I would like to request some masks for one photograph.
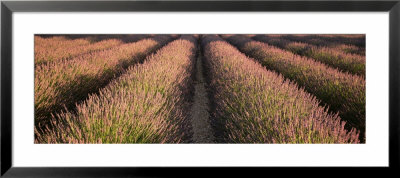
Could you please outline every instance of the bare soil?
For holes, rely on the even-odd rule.
[[[192,139],[194,143],[213,143],[214,141],[213,131],[209,122],[210,115],[209,112],[209,101],[206,88],[205,78],[203,74],[202,57],[200,49],[196,61],[196,70],[194,86],[195,91],[194,92],[193,104],[191,110],[191,120],[193,132],[193,137]]]

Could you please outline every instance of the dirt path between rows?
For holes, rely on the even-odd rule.
[[[198,55],[196,61],[196,65],[195,63],[196,69],[194,87],[195,90],[194,95],[193,104],[191,110],[191,122],[193,130],[193,139],[192,139],[194,143],[213,143],[214,141],[213,131],[209,122],[210,115],[209,112],[209,102],[206,87],[205,79],[203,74],[202,57],[201,50],[198,50]]]

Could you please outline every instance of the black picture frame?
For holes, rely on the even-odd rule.
[[[12,71],[12,22],[13,12],[113,12],[136,11],[158,11],[162,12],[173,11],[179,12],[190,11],[202,11],[206,12],[221,11],[229,12],[238,11],[285,11],[308,12],[316,11],[371,12],[389,12],[389,107],[389,168],[370,168],[364,169],[361,171],[380,170],[386,171],[399,169],[399,139],[400,131],[399,127],[400,109],[400,45],[400,0],[388,1],[302,1],[2,1],[1,4],[1,176],[8,177],[118,177],[141,176],[154,176],[177,175],[181,172],[194,172],[191,174],[203,175],[210,171],[224,172],[224,174],[230,174],[242,171],[243,168],[176,168],[139,168],[121,167],[61,168],[20,168],[12,166]],[[266,171],[259,168],[251,168],[251,173],[261,173]],[[286,172],[278,167],[280,172]],[[338,174],[331,170],[330,173]],[[208,169],[206,172],[202,169]]]

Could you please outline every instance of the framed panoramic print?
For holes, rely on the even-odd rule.
[[[210,170],[225,174],[234,174],[250,167],[252,173],[265,173],[265,169],[282,167],[288,169],[307,168],[350,167],[358,169],[352,173],[359,175],[373,170],[392,171],[399,167],[399,139],[400,63],[399,59],[400,1],[1,1],[1,175],[7,177],[62,177],[66,176],[83,177],[175,176],[185,173],[208,174]],[[343,171],[329,171],[339,175]]]

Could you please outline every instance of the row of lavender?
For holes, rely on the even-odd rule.
[[[345,122],[341,121],[340,117],[336,115],[328,114],[324,107],[319,106],[319,101],[312,95],[299,88],[296,84],[286,80],[283,76],[268,70],[254,60],[247,57],[233,46],[216,36],[207,36],[202,40],[207,66],[211,76],[211,87],[215,90],[214,97],[216,105],[215,117],[223,128],[224,137],[222,139],[226,142],[247,143],[359,143],[357,131],[353,128],[348,131],[344,128]]]
[[[342,34],[342,35],[338,34],[332,35],[324,34],[320,34],[318,35],[275,35],[287,40],[308,43],[313,45],[330,47],[335,48],[339,48],[350,53],[354,53],[362,55],[365,55],[366,40],[365,35],[360,34],[356,35],[346,34],[347,35]]]
[[[353,75],[328,66],[314,59],[300,56],[289,51],[283,50],[263,42],[257,42],[246,36],[240,35],[223,35],[224,38],[239,48],[243,52],[254,58],[267,68],[275,71],[281,74],[285,77],[295,82],[300,86],[304,88],[307,92],[311,93],[328,106],[330,111],[338,113],[341,118],[347,122],[346,128],[349,129],[355,128],[359,130],[361,135],[361,140],[364,140],[365,134],[365,109],[366,105],[365,84],[365,78],[357,75]]]
[[[39,134],[35,141],[37,143],[165,143],[178,143],[187,139],[186,133],[188,128],[187,115],[185,111],[188,107],[187,98],[191,84],[191,75],[194,65],[196,45],[196,39],[192,36],[185,36],[170,43],[156,52],[156,54],[148,56],[144,63],[130,67],[123,75],[113,81],[96,95],[90,95],[88,99],[76,106],[76,111],[67,111],[52,117],[50,127],[45,129]]]
[[[101,88],[105,86],[113,79],[124,73],[125,69],[132,65],[142,61],[145,57],[175,38],[167,35],[160,35],[152,38],[144,39],[137,42],[123,44],[109,49],[82,55],[76,57],[68,60],[60,60],[56,63],[49,63],[35,67],[35,129],[44,128],[48,123],[51,115],[59,112],[64,109],[70,109],[74,107],[76,103],[83,100],[88,97],[88,94],[96,92]]]
[[[366,60],[365,55],[361,55],[349,53],[346,53],[351,46],[345,45],[349,48],[340,48],[344,45],[338,45],[318,46],[307,43],[300,42],[288,40],[283,37],[275,37],[268,35],[256,35],[253,39],[273,45],[299,55],[309,57],[319,61],[337,69],[362,76],[365,76],[365,64]]]
[[[104,35],[100,35],[78,36],[74,39],[74,35],[69,35],[68,38],[65,36],[35,36],[35,66],[49,63],[50,62],[57,62],[79,56],[83,54],[109,49],[123,44],[127,42],[135,42],[150,36],[148,35],[120,35],[116,36]]]

